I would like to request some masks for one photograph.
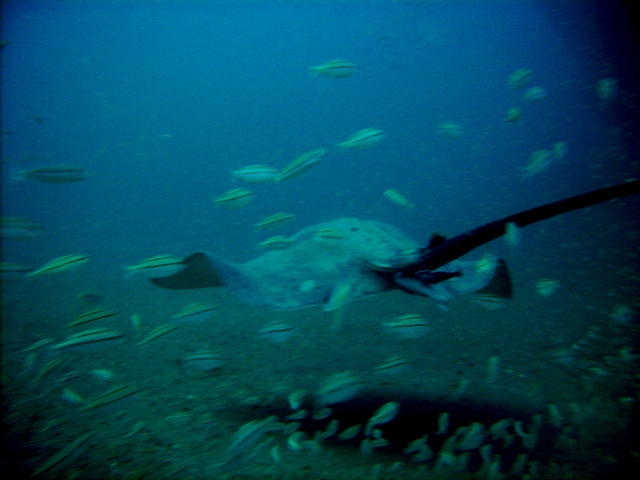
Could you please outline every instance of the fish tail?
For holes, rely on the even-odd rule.
[[[134,267],[128,266],[124,266],[122,267],[123,275],[123,280],[126,280],[131,278],[135,275],[137,271]]]
[[[20,170],[13,170],[8,176],[8,184],[16,184],[24,181],[28,179],[25,175],[24,171]]]

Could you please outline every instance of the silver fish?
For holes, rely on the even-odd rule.
[[[0,236],[7,239],[18,240],[33,239],[41,236],[43,232],[43,227],[25,218],[17,217],[5,217],[0,219]]]
[[[347,149],[361,149],[373,147],[381,142],[384,138],[385,134],[382,130],[374,128],[368,128],[359,131],[352,135],[345,141],[337,144],[338,146]]]
[[[337,59],[339,60],[333,60],[320,65],[309,67],[312,72],[334,78],[346,78],[352,76],[357,72],[358,66],[355,64],[347,60]]]
[[[282,181],[296,177],[306,172],[318,163],[326,154],[326,149],[315,149],[317,150],[310,151],[298,157],[285,167],[279,174],[276,181]]]
[[[278,169],[265,165],[249,165],[241,168],[237,170],[231,171],[232,178],[250,183],[267,183],[276,181],[279,174]]]
[[[93,175],[84,168],[71,165],[52,165],[50,166],[40,167],[29,170],[23,171],[19,173],[19,178],[29,180],[37,181],[45,183],[67,183],[78,182],[88,178]]]
[[[57,274],[74,269],[87,262],[90,257],[86,255],[67,255],[53,260],[47,263],[38,269],[26,275],[29,277],[34,276]]]

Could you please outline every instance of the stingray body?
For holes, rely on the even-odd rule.
[[[444,307],[455,295],[472,292],[504,299],[513,297],[507,266],[502,259],[496,259],[491,268],[477,268],[476,262],[466,262],[458,259],[475,249],[504,235],[510,225],[521,228],[573,210],[640,193],[640,179],[622,183],[530,209],[495,221],[449,239],[438,236],[422,248],[411,238],[393,226],[381,222],[344,218],[312,226],[293,236],[291,247],[286,250],[269,252],[244,264],[234,263],[215,255],[203,252],[194,253],[183,260],[184,268],[172,276],[150,279],[158,286],[169,289],[194,289],[226,286],[233,293],[246,302],[282,310],[289,310],[324,303],[327,310],[346,300],[340,296],[348,292],[348,301],[400,287],[409,293],[432,297]]]
[[[174,276],[153,279],[154,283],[164,287],[174,289],[225,286],[237,297],[250,304],[270,307],[279,310],[290,310],[320,304],[327,306],[333,305],[332,297],[349,286],[349,301],[387,291],[396,287],[393,277],[384,271],[392,264],[396,268],[412,264],[418,259],[420,244],[400,230],[386,223],[352,218],[340,218],[335,220],[314,225],[303,230],[291,237],[292,243],[288,249],[269,252],[246,263],[235,263],[209,253],[199,252],[185,259],[185,270]],[[476,273],[472,268],[475,263],[457,261],[450,264],[446,268],[464,270],[465,275],[444,281],[458,294],[484,287],[492,277],[493,272]]]

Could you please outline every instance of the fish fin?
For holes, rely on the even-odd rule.
[[[152,283],[163,288],[175,290],[209,288],[225,286],[220,279],[216,269],[208,254],[204,252],[196,252],[182,260],[186,267],[171,276],[151,278]]]
[[[503,299],[513,299],[513,290],[510,273],[506,263],[501,257],[497,261],[497,265],[492,279],[486,286],[475,292],[475,293]]]
[[[427,248],[431,249],[435,248],[444,243],[447,239],[445,236],[437,232],[434,232],[431,237]]]

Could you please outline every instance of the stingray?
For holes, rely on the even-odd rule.
[[[239,298],[248,303],[280,310],[290,310],[321,304],[329,311],[344,301],[338,297],[347,292],[349,301],[395,289],[432,298],[444,309],[456,295],[473,292],[498,299],[510,299],[513,294],[507,266],[503,259],[496,258],[479,268],[478,261],[463,261],[458,258],[505,234],[509,224],[520,228],[567,212],[640,192],[640,180],[634,180],[530,209],[484,225],[450,239],[437,235],[424,247],[396,227],[382,222],[349,218],[342,218],[308,227],[291,237],[292,243],[288,249],[268,252],[246,263],[235,263],[211,253],[197,252],[185,257],[183,269],[170,276],[150,279],[154,284],[167,289],[189,289],[226,287]]]

